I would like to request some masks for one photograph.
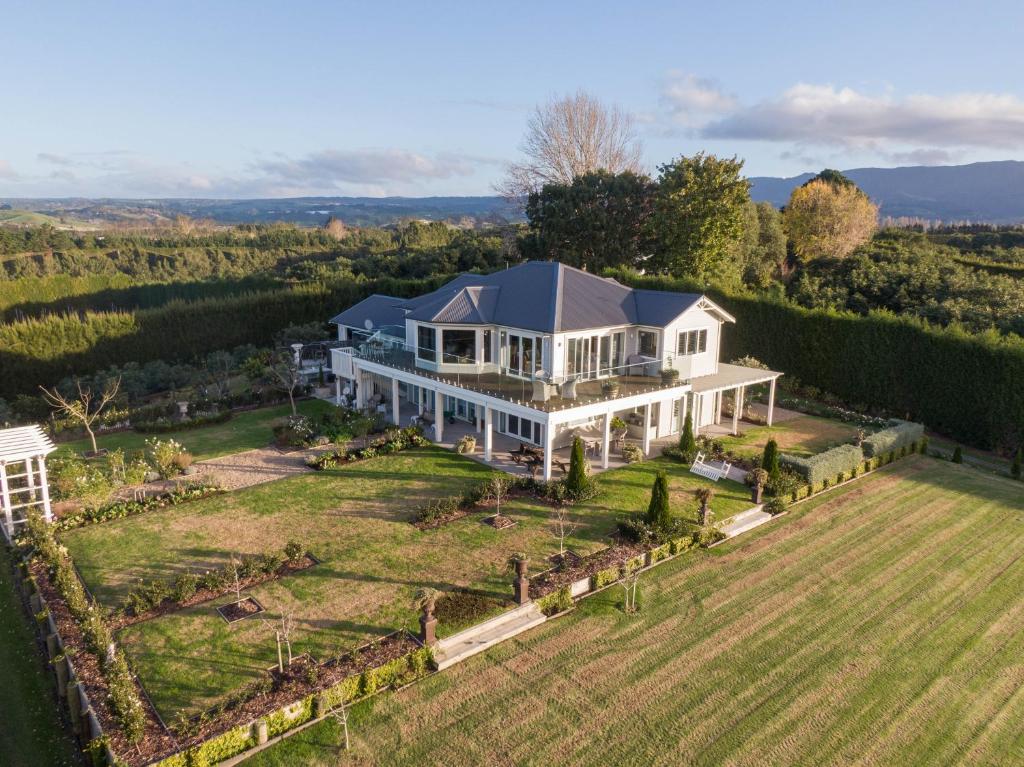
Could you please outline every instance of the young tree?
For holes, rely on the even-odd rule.
[[[656,243],[654,264],[660,269],[673,275],[703,280],[738,272],[739,268],[736,258],[737,247],[743,235],[745,205],[749,202],[749,184],[741,175],[743,162],[734,157],[725,159],[701,152],[692,157],[681,157],[670,163],[661,165],[651,218],[652,233]]]
[[[116,398],[120,385],[120,377],[107,382],[98,394],[94,395],[91,387],[83,387],[80,379],[74,378],[78,397],[66,397],[55,388],[48,390],[44,387],[40,387],[47,402],[67,417],[81,424],[88,433],[94,455],[98,451],[97,442],[93,427],[106,407]]]
[[[570,468],[565,481],[567,491],[571,497],[576,497],[585,492],[588,484],[587,468],[585,459],[583,441],[578,435],[573,441],[570,459]]]
[[[803,262],[826,258],[844,258],[869,239],[878,227],[878,208],[859,188],[840,174],[833,172],[840,179],[822,174],[793,191],[783,214],[784,226],[796,257]]]
[[[768,440],[764,448],[762,456],[761,466],[768,474],[770,479],[777,479],[780,473],[780,469],[778,447],[777,441],[773,438]]]
[[[292,648],[290,640],[291,633],[293,632],[295,625],[294,617],[291,613],[281,614],[280,623],[279,636],[285,645],[287,653],[287,665],[290,666],[293,661]]]
[[[563,562],[565,555],[565,540],[577,529],[578,524],[570,520],[567,506],[557,506],[551,513],[551,523],[552,535],[559,541],[559,559]]]
[[[343,701],[341,704],[331,710],[331,713],[335,719],[342,727],[344,735],[344,750],[347,751],[350,749],[350,744],[348,724],[348,709]]]
[[[666,472],[660,471],[656,476],[652,488],[651,497],[645,520],[649,527],[659,531],[668,530],[671,525],[671,517],[669,499],[668,479]]]
[[[270,363],[266,369],[267,377],[273,387],[278,390],[287,393],[293,417],[297,415],[297,409],[295,401],[295,393],[301,381],[300,369],[292,352],[281,350],[272,356]]]
[[[524,200],[530,193],[538,191],[546,184],[568,184],[576,177],[592,171],[605,170],[615,174],[625,171],[641,173],[641,145],[635,133],[632,117],[615,107],[610,107],[583,91],[537,107],[527,125],[527,131],[521,148],[524,160],[508,165],[505,179],[496,187],[498,192],[511,199]]]
[[[523,244],[532,246],[535,258],[552,259],[597,273],[607,267],[639,267],[650,252],[649,230],[647,222],[651,209],[654,187],[653,182],[647,177],[628,171],[617,174],[600,170],[587,173],[563,184],[545,184],[542,190],[529,194],[526,212],[532,236]]]
[[[692,412],[687,412],[684,422],[682,433],[680,439],[679,448],[682,454],[684,462],[692,462],[697,453],[697,444],[694,434]]]
[[[624,590],[624,613],[631,614],[638,612],[638,607],[637,596],[640,574],[639,570],[629,571],[624,564],[620,569],[620,584]]]

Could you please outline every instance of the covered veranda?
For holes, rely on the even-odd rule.
[[[774,418],[776,383],[782,372],[723,363],[718,365],[718,373],[691,379],[692,390],[691,395],[693,413],[700,414],[709,412],[705,404],[710,404],[711,419],[694,418],[694,431],[699,434],[701,427],[721,425],[724,395],[731,393],[733,405],[732,410],[731,434],[735,435],[739,434],[739,423],[743,410],[748,388],[761,384],[769,384],[766,423],[771,426]]]

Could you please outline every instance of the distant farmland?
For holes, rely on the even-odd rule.
[[[707,553],[682,558],[645,575],[641,616],[623,616],[617,587],[583,603],[575,613],[395,695],[383,695],[354,708],[350,723],[354,741],[350,760],[338,752],[339,728],[333,721],[319,725],[250,760],[251,765],[379,763],[410,765],[612,764],[779,765],[1007,764],[1024,762],[1024,498],[1019,484],[928,458],[914,458],[797,509],[766,530]]]

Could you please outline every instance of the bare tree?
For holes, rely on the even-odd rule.
[[[642,145],[635,133],[633,117],[618,108],[606,105],[590,94],[581,90],[538,107],[529,120],[521,149],[526,158],[508,165],[505,179],[496,186],[496,191],[510,199],[521,200],[547,183],[569,183],[577,176],[596,170],[605,170],[615,173],[626,171],[642,172],[641,157]]]
[[[338,706],[334,708],[330,711],[338,723],[342,726],[344,734],[344,750],[348,751],[350,747],[348,724],[348,710],[343,702]]]
[[[286,351],[280,351],[273,356],[267,369],[267,377],[274,388],[287,393],[293,417],[298,414],[295,402],[295,392],[301,381],[300,369],[293,353]]]
[[[558,506],[551,513],[551,521],[552,535],[558,539],[559,545],[559,557],[560,561],[564,560],[565,552],[565,540],[577,529],[578,524],[569,520],[568,509],[566,506]]]
[[[233,578],[233,590],[236,596],[236,602],[239,603],[242,601],[241,594],[242,589],[239,577],[239,564],[233,553],[230,560],[231,570]]]
[[[50,390],[40,387],[47,402],[66,416],[82,424],[90,437],[93,454],[99,452],[93,426],[103,411],[118,394],[121,380],[119,377],[106,383],[101,392],[95,395],[90,387],[83,387],[80,379],[75,379],[77,398],[63,396],[55,387]]]

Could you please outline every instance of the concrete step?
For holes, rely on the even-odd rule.
[[[533,602],[502,614],[438,642],[434,649],[434,657],[439,670],[446,668],[481,652],[503,641],[546,621],[546,617]]]
[[[736,515],[729,520],[721,529],[728,539],[755,528],[771,520],[772,516],[766,512],[762,511],[760,505]]]

